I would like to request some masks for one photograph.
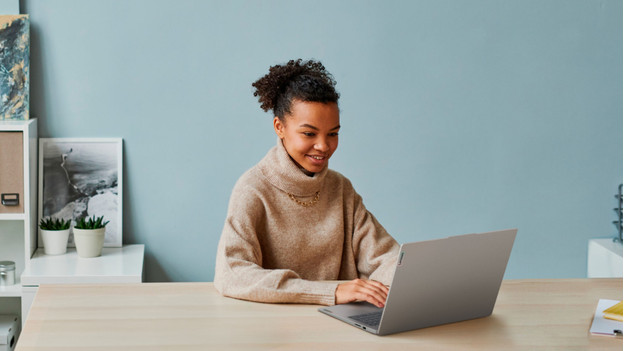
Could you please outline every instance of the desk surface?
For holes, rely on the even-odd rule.
[[[590,335],[589,330],[598,299],[622,299],[622,278],[610,279],[530,280],[512,280],[504,281],[492,316],[478,319],[380,337],[362,331],[318,312],[318,306],[266,304],[248,302],[223,297],[218,294],[211,283],[161,283],[102,285],[41,285],[17,345],[17,351],[42,350],[122,350],[293,349],[311,350],[328,349],[403,350],[407,348],[433,350],[514,350],[553,349],[570,350],[605,349],[622,350],[622,338]]]

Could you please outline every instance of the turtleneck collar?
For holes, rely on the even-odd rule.
[[[272,185],[290,194],[301,197],[314,196],[320,189],[328,169],[326,166],[321,172],[316,173],[312,176],[306,175],[291,158],[284,147],[282,141],[278,137],[277,143],[258,164],[260,171]]]

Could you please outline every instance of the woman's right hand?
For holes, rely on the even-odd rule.
[[[339,284],[335,293],[335,300],[336,304],[340,304],[358,301],[366,301],[380,308],[384,307],[389,288],[377,281],[360,279],[356,279],[345,283]]]

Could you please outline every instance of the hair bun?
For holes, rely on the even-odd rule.
[[[289,112],[290,99],[297,98],[306,101],[336,102],[339,96],[334,87],[336,83],[332,76],[320,62],[311,60],[305,61],[301,59],[287,61],[288,63],[281,65],[277,65],[269,67],[269,73],[251,84],[256,89],[253,95],[257,97],[262,109],[266,112],[270,110],[274,110],[277,116],[281,116],[280,112]],[[281,111],[283,103],[279,102],[285,98],[289,101],[284,111]],[[295,96],[289,96],[292,92]],[[316,97],[320,94],[322,97]]]

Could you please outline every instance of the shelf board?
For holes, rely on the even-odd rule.
[[[0,220],[24,220],[25,218],[25,214],[23,213],[1,213],[0,216]]]
[[[21,284],[18,277],[16,277],[16,280],[14,285],[10,286],[6,286],[0,287],[0,297],[21,297],[22,294],[21,289]]]
[[[4,120],[0,121],[0,130],[5,131],[22,131],[26,129],[30,123],[33,123],[34,119],[30,119],[32,120]]]
[[[39,248],[31,259],[30,264],[21,275],[21,283],[25,286],[38,286],[42,284],[72,284],[95,283],[140,283],[142,278],[144,255],[144,244],[134,244],[116,248],[103,247],[102,256],[91,258],[82,258],[78,256],[75,248],[68,248],[66,254],[58,255],[46,255],[43,248]]]

